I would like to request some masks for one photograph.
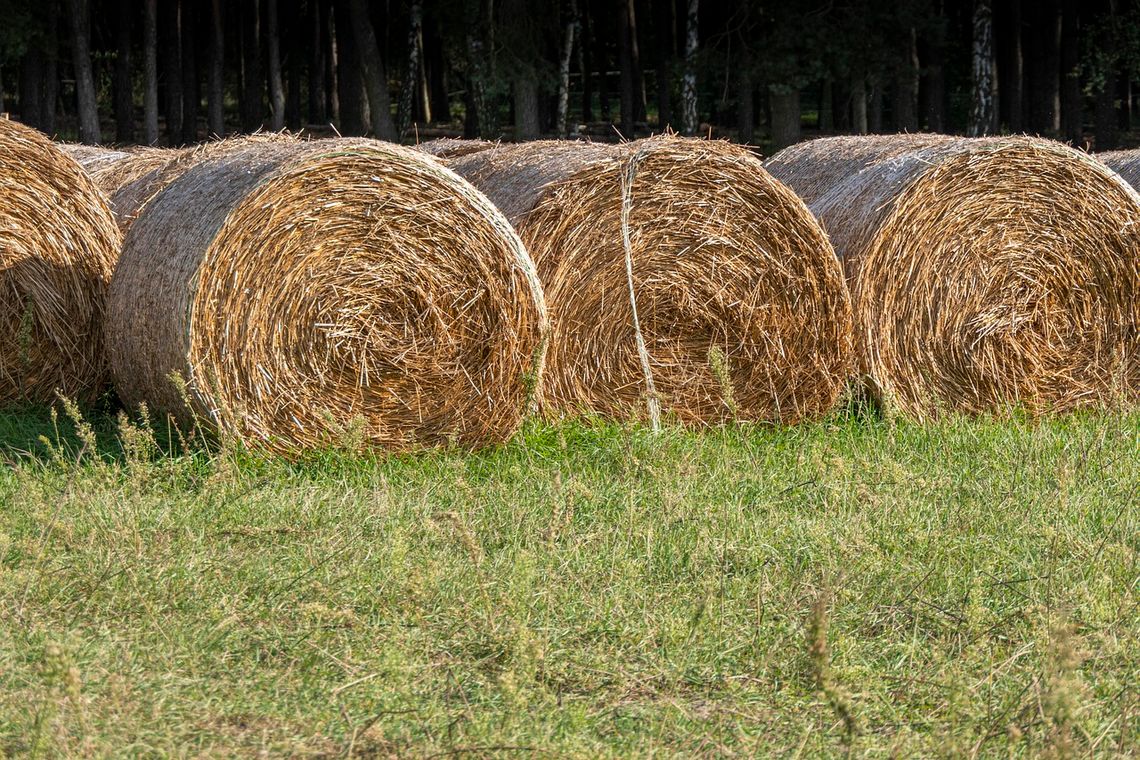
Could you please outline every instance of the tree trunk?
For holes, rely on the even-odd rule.
[[[673,122],[672,105],[672,64],[675,54],[676,35],[675,30],[675,5],[673,0],[654,0],[654,17],[656,44],[655,48],[656,94],[658,113],[658,125],[660,129],[667,129]]]
[[[515,139],[520,140],[530,140],[537,139],[541,132],[539,114],[538,82],[533,69],[525,65],[514,78],[513,85],[515,120]]]
[[[407,135],[414,119],[414,110],[416,93],[420,83],[421,65],[420,41],[422,36],[422,0],[412,0],[409,7],[408,53],[406,74],[401,86],[400,99],[397,109],[396,133],[401,136]]]
[[[587,124],[593,121],[593,95],[594,91],[593,52],[593,44],[588,0],[579,0],[583,3],[580,7],[580,20],[579,37],[577,49],[577,58],[581,81],[581,122]]]
[[[1095,150],[1101,152],[1114,149],[1117,145],[1118,116],[1115,106],[1117,83],[1116,59],[1117,53],[1115,42],[1117,35],[1116,3],[1111,0],[1103,3],[1105,10],[1101,37],[1094,41],[1106,66],[1103,76],[1102,85],[1096,93],[1094,134]]]
[[[151,146],[158,142],[158,80],[157,57],[157,0],[144,0],[144,46],[144,131],[146,143]]]
[[[562,36],[562,48],[560,52],[559,79],[557,95],[556,122],[555,128],[559,137],[565,137],[568,132],[569,93],[570,81],[570,67],[579,24],[576,0],[570,0],[567,7],[568,13]]]
[[[265,0],[268,71],[268,81],[270,116],[270,129],[275,132],[283,130],[285,119],[285,96],[281,65],[279,15],[278,0]]]
[[[602,35],[605,29],[599,26],[600,19],[595,19],[594,38],[594,69],[597,73],[596,81],[598,92],[600,119],[603,121],[612,123],[612,112],[610,100],[610,86],[608,74],[610,64],[607,47]]]
[[[323,124],[327,122],[325,79],[325,55],[327,28],[327,22],[322,9],[328,0],[308,0],[308,22],[310,35],[308,77],[308,100],[307,117],[310,124]]]
[[[42,50],[36,46],[31,46],[25,53],[21,60],[19,88],[19,110],[21,119],[24,123],[42,130],[43,112],[42,95],[43,97],[44,57]]]
[[[224,22],[222,12],[221,0],[211,0],[211,32],[209,50],[210,66],[208,76],[208,91],[207,95],[208,107],[208,132],[214,136],[221,137],[225,135],[224,112],[224,98],[225,94],[224,79]]]
[[[644,123],[647,119],[647,97],[643,67],[641,63],[639,37],[636,8],[638,0],[627,0],[629,25],[629,34],[635,98],[634,103],[634,123]]]
[[[376,35],[365,0],[348,0],[348,7],[355,47],[364,81],[371,118],[371,131],[376,138],[384,140],[395,141],[398,136],[391,114],[391,107],[386,72]]]
[[[180,10],[181,0],[169,0],[159,5],[160,17],[160,49],[167,134],[171,144],[178,144],[182,130],[182,88]]]
[[[429,16],[425,22],[424,43],[424,55],[428,76],[431,112],[434,119],[446,123],[452,120],[448,87],[448,68],[444,44],[440,37],[437,22]]]
[[[118,0],[117,5],[118,22],[115,27],[116,45],[117,50],[114,71],[114,87],[116,126],[116,140],[123,143],[130,143],[135,141],[132,67],[131,69],[131,34],[132,0]]]
[[[101,142],[98,108],[90,51],[90,18],[87,0],[68,0],[69,21],[72,43],[72,55],[75,73],[78,108],[80,141],[87,144],[97,144]]]
[[[362,74],[355,34],[348,0],[334,0],[335,68],[337,98],[339,105],[339,130],[341,134],[356,136],[365,134],[368,126],[364,117],[364,106]]]
[[[917,104],[920,70],[917,47],[917,33],[915,28],[911,26],[906,37],[901,63],[895,82],[893,105],[895,123],[897,131],[906,132],[913,132],[918,129]]]
[[[335,123],[340,123],[340,110],[339,99],[340,95],[339,56],[335,16],[336,8],[331,4],[331,0],[324,0],[321,5],[322,11],[322,25],[324,45],[324,62],[325,66],[324,81],[324,87],[327,99],[325,108],[328,119]]]
[[[1080,145],[1083,139],[1080,76],[1079,17],[1079,4],[1077,0],[1064,0],[1062,11],[1061,56],[1061,115],[1062,139],[1074,145]]]
[[[490,0],[465,0],[467,73],[467,120],[465,124],[465,134],[469,137],[493,137],[498,125],[492,123],[494,119],[494,109],[487,92],[493,72],[491,55],[493,46],[493,6]]]
[[[1059,48],[1061,29],[1061,17],[1058,0],[1042,0],[1034,5],[1033,16],[1032,54],[1030,58],[1030,129],[1039,133],[1054,134],[1060,130],[1060,67]]]
[[[697,69],[697,60],[699,40],[698,30],[699,8],[699,0],[687,0],[686,29],[685,66],[682,90],[683,116],[682,120],[684,135],[695,135],[699,127],[698,114]]]
[[[875,134],[883,133],[883,103],[884,99],[883,90],[880,77],[876,76],[869,81],[871,85],[868,98],[868,132]]]
[[[633,139],[636,114],[635,97],[635,79],[632,46],[632,32],[630,14],[632,10],[632,0],[621,0],[621,5],[618,10],[619,26],[619,44],[618,48],[620,79],[620,131],[626,138]]]
[[[991,0],[975,0],[973,16],[972,67],[972,103],[968,131],[971,136],[980,136],[994,132],[996,121],[996,114],[994,93],[995,85],[993,49],[993,30]]]
[[[749,144],[754,138],[753,129],[755,120],[754,105],[754,85],[751,68],[752,64],[750,50],[746,45],[741,52],[741,60],[737,69],[736,84],[738,141]]]
[[[46,134],[54,136],[56,127],[56,114],[59,98],[60,83],[58,70],[59,54],[59,44],[58,35],[60,6],[58,0],[45,0],[46,10],[46,20],[44,46],[44,79],[41,112],[42,122],[41,130]]]
[[[995,13],[995,48],[998,52],[1000,68],[1001,94],[999,101],[1000,120],[1010,132],[1018,133],[1024,129],[1024,60],[1022,46],[1022,27],[1021,0],[1009,0],[1004,4],[998,4],[1003,13]],[[1000,33],[998,29],[999,18],[1001,22]]]
[[[800,139],[801,128],[800,100],[798,90],[787,88],[787,86],[769,86],[769,99],[771,111],[772,151],[797,143]]]
[[[255,132],[263,126],[265,80],[262,74],[261,51],[260,9],[258,0],[241,0],[241,55],[242,59],[241,120],[242,131]]]
[[[833,131],[835,127],[834,111],[833,104],[833,83],[831,77],[827,76],[823,81],[821,86],[819,120],[819,127],[821,132],[825,133],[829,133]]]
[[[921,39],[921,50],[924,57],[919,89],[922,116],[926,129],[935,132],[942,132],[945,128],[946,96],[944,67],[945,53],[945,35],[943,27],[944,20],[940,14],[928,27]]]
[[[302,56],[301,52],[304,48],[306,35],[303,12],[300,6],[294,3],[288,3],[287,25],[288,53],[284,58],[286,85],[285,120],[287,128],[295,132],[302,128],[301,80],[302,76]]]
[[[182,139],[184,143],[195,143],[198,138],[198,124],[201,96],[197,67],[197,56],[196,31],[198,15],[196,0],[183,0],[181,11],[181,56],[183,104],[182,113]]]
[[[867,105],[866,76],[861,73],[854,76],[851,83],[851,98],[852,130],[859,134],[867,134],[869,130]]]

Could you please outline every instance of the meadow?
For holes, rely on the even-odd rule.
[[[163,756],[458,757],[687,755],[1080,757],[1140,754],[1140,414],[1077,415],[1042,420],[952,418],[924,425],[850,409],[819,423],[788,428],[736,426],[697,433],[669,425],[661,432],[600,422],[529,425],[511,444],[475,453],[448,450],[389,457],[330,451],[296,462],[159,435],[104,413],[28,411],[0,416],[0,757]]]

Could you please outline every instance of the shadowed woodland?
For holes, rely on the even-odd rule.
[[[670,129],[778,148],[813,134],[913,131],[1038,133],[1102,151],[1128,142],[1136,108],[1132,92],[1140,67],[1140,7],[1132,0],[1005,0],[869,0],[786,2],[751,0],[149,0],[0,0],[0,110],[57,137],[82,141],[179,145],[229,133],[285,129],[410,141],[443,135],[519,140],[580,134],[599,140]]]

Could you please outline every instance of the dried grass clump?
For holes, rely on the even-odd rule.
[[[85,401],[100,392],[106,375],[101,332],[105,295],[120,237],[104,198],[77,163],[36,130],[0,118],[0,270],[0,404],[54,401],[57,392]]]
[[[437,157],[441,159],[452,159],[488,149],[494,146],[495,142],[479,139],[444,138],[437,138],[417,144],[415,148],[420,151]]]
[[[684,423],[711,423],[731,418],[790,422],[818,416],[832,408],[850,372],[852,347],[850,303],[837,260],[818,224],[791,191],[771,178],[750,151],[721,142],[664,137],[622,145],[545,142],[503,145],[451,162],[458,172],[482,189],[513,221],[536,262],[551,311],[552,329],[545,385],[546,411],[561,414],[583,411],[619,417],[654,415],[652,401]],[[630,279],[637,310],[631,307]]]
[[[519,426],[537,382],[547,327],[545,307],[533,264],[505,219],[468,184],[436,162],[409,149],[375,141],[339,139],[305,143],[261,142],[214,154],[188,168],[149,202],[128,233],[110,293],[108,323],[112,370],[124,402],[174,414],[185,421],[196,414],[226,436],[281,452],[361,441],[397,449],[452,442],[472,446],[505,440]],[[185,395],[169,377],[174,372],[186,380]]]
[[[1017,137],[951,141],[877,162],[835,188],[812,205],[845,263],[855,305],[857,343],[864,369],[880,397],[920,420],[951,410],[972,413],[1000,411],[1016,406],[1035,414],[1114,404],[1137,397],[1140,383],[1140,195],[1091,156],[1051,141]]]
[[[871,165],[915,150],[947,143],[957,138],[933,133],[903,133],[901,134],[838,136],[805,141],[783,149],[765,161],[765,168],[782,182],[788,185],[810,206],[834,187]]]
[[[1111,169],[1117,173],[1131,185],[1135,188],[1140,189],[1140,149],[1114,151],[1096,154],[1096,157]]]

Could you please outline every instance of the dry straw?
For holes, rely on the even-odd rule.
[[[620,417],[653,415],[653,403],[683,423],[709,423],[729,419],[793,421],[820,416],[833,406],[851,369],[852,347],[850,306],[840,267],[818,224],[795,194],[771,178],[749,151],[721,142],[662,137],[619,146],[569,142],[543,142],[499,146],[455,160],[450,164],[489,196],[515,224],[537,264],[551,311],[553,328],[545,384],[546,411],[555,414],[587,412]]]
[[[1107,152],[1096,154],[1097,158],[1118,174],[1135,188],[1140,189],[1140,149]]]
[[[908,152],[897,152],[839,183],[812,204],[845,264],[855,306],[857,347],[877,395],[920,420],[951,410],[977,414],[1020,407],[1035,414],[1111,404],[1135,398],[1140,388],[1140,195],[1089,155],[1048,140],[1014,137],[946,141]],[[819,153],[821,174],[831,175],[830,162],[844,162],[843,150]],[[778,155],[770,164],[779,177],[783,157]],[[787,180],[794,186],[806,170]]]
[[[153,177],[161,176],[162,170],[180,157],[191,153],[186,149],[172,149],[139,147],[128,150],[119,150],[72,144],[65,144],[60,146],[76,159],[110,201],[110,205],[120,229],[124,234],[144,203],[146,198],[136,198],[140,193],[139,188],[148,187]],[[157,188],[150,188],[147,197],[155,192]]]
[[[763,163],[768,171],[790,187],[810,206],[837,185],[875,163],[916,150],[944,143],[956,139],[950,136],[928,133],[905,133],[901,134],[840,136],[802,142],[780,151]]]
[[[363,442],[399,449],[450,442],[471,446],[504,440],[519,426],[537,382],[547,326],[545,307],[533,264],[505,219],[475,189],[435,161],[409,149],[375,141],[338,139],[307,143],[260,142],[217,153],[195,163],[152,198],[127,235],[110,294],[108,319],[112,370],[122,397],[129,406],[143,403],[186,420],[193,412],[227,436],[282,452],[345,443],[357,435]],[[185,379],[185,393],[170,379],[173,372]]]
[[[415,145],[415,148],[420,151],[437,157],[441,159],[448,159],[457,158],[493,147],[495,143],[479,139],[438,138]]]
[[[82,400],[90,399],[101,389],[106,372],[100,331],[106,290],[120,238],[104,198],[78,164],[37,131],[0,118],[0,270],[0,400],[0,404],[53,401],[57,392]]]

